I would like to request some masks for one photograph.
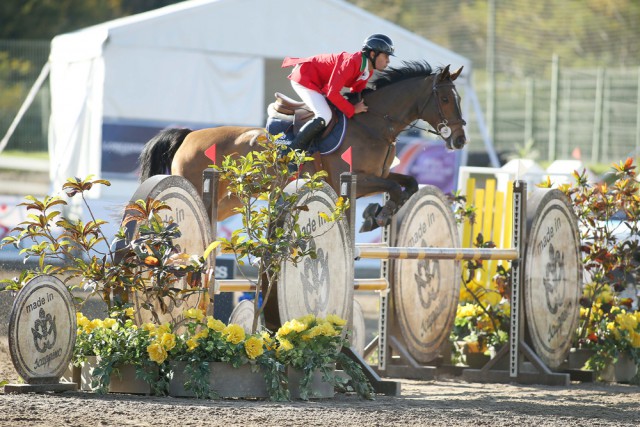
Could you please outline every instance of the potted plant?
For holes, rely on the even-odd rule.
[[[601,299],[595,302],[590,309],[582,308],[581,315],[590,315],[589,326],[586,337],[582,342],[582,347],[591,350],[592,354],[586,362],[586,368],[595,371],[601,380],[627,382],[636,376],[640,360],[640,312],[630,310],[631,301],[627,299],[620,300],[613,297],[608,303]]]
[[[152,339],[149,330],[145,328],[139,328],[133,323],[134,309],[130,307],[123,310],[114,310],[108,318],[90,320],[79,312],[77,316],[78,326],[78,333],[72,361],[73,365],[81,368],[82,390],[94,390],[99,393],[113,392],[134,393],[162,395],[166,395],[166,383],[162,381],[158,368],[147,355],[146,349]]]
[[[246,334],[241,326],[234,324],[227,325],[211,316],[205,316],[201,309],[194,308],[184,311],[185,321],[181,332],[176,334],[171,324],[162,325],[146,324],[142,326],[150,332],[151,340],[146,349],[150,360],[164,367],[161,371],[169,373],[169,394],[175,396],[189,396],[201,398],[232,397],[268,397],[274,400],[287,400],[283,366],[276,361],[272,350],[266,343],[262,334]]]
[[[38,262],[25,268],[19,277],[0,281],[3,290],[18,290],[30,279],[39,274],[57,275],[73,291],[79,288],[89,292],[85,300],[96,294],[105,302],[108,311],[127,304],[128,295],[134,291],[144,292],[151,297],[156,297],[161,303],[163,297],[175,298],[184,296],[184,291],[173,287],[174,282],[186,275],[198,276],[204,268],[204,257],[180,253],[173,241],[181,235],[176,223],[164,221],[158,213],[171,208],[161,201],[151,200],[138,200],[127,206],[128,215],[111,243],[104,234],[101,227],[107,222],[95,218],[84,194],[97,185],[111,185],[107,180],[94,180],[89,176],[83,180],[76,178],[69,178],[62,188],[69,198],[80,197],[88,210],[91,220],[85,222],[64,216],[60,211],[68,202],[57,196],[46,196],[41,200],[31,196],[26,197],[27,201],[19,204],[27,209],[28,218],[12,230],[13,234],[3,239],[0,247],[11,245],[18,247],[26,262],[33,258]],[[132,237],[127,234],[124,227],[132,220],[138,223],[138,235]],[[201,292],[201,288],[193,287],[191,292]],[[84,301],[76,296],[76,302],[81,305]],[[142,307],[151,310],[154,316],[152,305]]]
[[[612,170],[602,182],[593,183],[588,181],[586,171],[574,171],[573,176],[575,183],[560,185],[559,189],[569,196],[574,211],[578,217],[584,273],[585,285],[580,303],[582,307],[579,324],[575,337],[571,355],[577,355],[583,351],[600,353],[587,365],[600,373],[615,354],[625,353],[624,343],[619,340],[613,340],[606,327],[610,322],[614,322],[617,310],[616,306],[625,306],[624,300],[628,302],[626,310],[632,307],[637,307],[636,285],[640,271],[639,242],[636,236],[640,233],[640,223],[636,220],[640,215],[640,201],[637,196],[640,188],[637,178],[636,166],[629,157],[623,162],[612,165]],[[541,187],[552,187],[552,183],[549,178]],[[623,347],[619,350],[612,347],[617,345]],[[584,365],[584,357],[579,364]]]
[[[335,315],[329,315],[325,318],[318,318],[311,314],[291,320],[283,324],[274,335],[277,360],[287,367],[289,389],[293,398],[299,398],[306,400],[310,397],[333,397],[334,389],[345,390],[349,387],[364,398],[372,398],[373,390],[369,382],[364,375],[360,366],[341,352],[342,346],[349,346],[344,329],[346,321]],[[351,379],[350,383],[343,377],[336,374],[336,363],[340,366]]]
[[[297,264],[307,256],[313,258],[317,256],[314,246],[310,243],[313,238],[311,231],[298,224],[301,211],[308,210],[307,206],[299,204],[303,190],[307,192],[308,199],[312,199],[313,191],[322,186],[322,180],[326,175],[326,171],[320,171],[314,174],[304,173],[304,180],[299,181],[298,192],[288,193],[284,189],[292,179],[297,177],[298,173],[291,174],[290,167],[299,170],[302,164],[314,159],[297,150],[286,151],[276,142],[281,135],[268,135],[257,140],[264,150],[249,153],[245,156],[226,156],[220,165],[213,166],[220,174],[220,179],[226,183],[226,191],[238,200],[240,205],[234,211],[242,217],[242,228],[234,231],[229,239],[219,238],[211,247],[221,246],[224,251],[234,255],[243,275],[245,262],[257,268],[256,280],[251,277],[245,277],[255,284],[253,332],[257,332],[258,320],[268,302],[274,285],[284,264],[289,263]],[[340,217],[349,206],[343,199],[339,197],[333,210],[319,213],[326,222],[331,222]]]
[[[464,276],[461,282],[460,298],[452,331],[449,338],[453,346],[452,362],[465,364],[474,368],[481,368],[498,349],[507,342],[510,322],[510,269],[502,265],[497,265],[496,274],[488,284],[479,279],[479,272],[485,268],[485,261],[479,260],[467,260],[465,264]],[[455,219],[459,223],[469,221],[472,225],[475,221],[475,207],[467,204],[464,196],[457,192],[448,197],[453,206]],[[479,232],[473,243],[476,248],[492,248],[496,245],[491,241],[485,241],[483,234]]]

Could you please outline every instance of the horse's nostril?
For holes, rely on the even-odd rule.
[[[453,144],[455,149],[460,149],[464,147],[466,143],[466,138],[463,136],[459,136],[459,137],[455,139],[454,144]]]

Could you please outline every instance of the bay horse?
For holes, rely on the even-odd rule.
[[[330,154],[322,155],[321,166],[327,173],[326,182],[339,194],[340,174],[349,170],[349,166],[340,156],[352,146],[352,172],[357,174],[357,197],[387,192],[391,198],[384,206],[370,205],[365,212],[365,224],[360,231],[367,231],[387,224],[398,209],[419,188],[415,178],[389,171],[396,152],[395,141],[400,132],[418,119],[428,122],[443,139],[448,149],[462,149],[467,142],[458,94],[453,83],[462,71],[462,67],[451,73],[449,65],[434,72],[428,62],[404,62],[402,67],[386,69],[371,81],[376,88],[362,91],[362,97],[368,107],[368,112],[355,115],[348,121],[345,137],[341,147]],[[163,130],[145,145],[139,159],[141,170],[141,182],[154,175],[170,172],[185,177],[202,195],[202,172],[214,162],[204,154],[208,148],[216,143],[216,164],[221,164],[221,160],[228,155],[245,155],[251,151],[262,149],[257,140],[265,135],[265,129],[252,127],[222,126],[197,130],[172,128]],[[233,208],[239,206],[239,202],[226,194],[226,184],[222,181],[219,188],[218,221],[233,215]],[[315,165],[310,162],[305,166],[314,171]]]

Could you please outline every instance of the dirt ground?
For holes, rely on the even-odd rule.
[[[414,426],[418,425],[437,426],[530,426],[640,426],[640,387],[630,385],[574,382],[567,387],[533,385],[468,383],[454,377],[448,376],[432,381],[390,379],[401,383],[401,395],[396,397],[378,395],[374,401],[361,400],[357,396],[340,394],[333,399],[279,403],[257,400],[219,400],[211,401],[167,397],[161,398],[119,394],[101,396],[86,392],[73,392],[38,394],[5,394],[0,387],[0,426],[211,426],[285,425],[290,426]],[[0,294],[0,382],[19,383],[19,377],[11,361],[6,334],[13,298]],[[359,294],[358,298],[363,308],[368,338],[374,337],[377,326],[377,296]],[[84,307],[97,317],[102,317],[100,306]]]
[[[567,387],[557,387],[533,385],[467,383],[451,377],[434,381],[396,380],[401,383],[401,395],[397,397],[378,395],[374,401],[362,400],[354,395],[339,394],[333,399],[279,403],[257,400],[218,400],[210,401],[165,397],[161,398],[119,394],[101,396],[86,392],[73,392],[38,394],[0,394],[0,426],[202,426],[269,425],[314,426],[340,425],[349,426],[414,426],[418,425],[441,426],[518,426],[525,425],[550,426],[640,426],[640,388],[635,386],[594,383],[573,383]],[[0,381],[18,382],[19,378],[10,359],[7,339],[4,335],[0,340]]]

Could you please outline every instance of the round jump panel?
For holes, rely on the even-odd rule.
[[[241,300],[236,306],[233,310],[230,316],[228,324],[236,324],[242,327],[247,334],[250,334],[252,331],[253,322],[254,318],[254,302],[251,300]],[[260,330],[262,323],[260,319],[258,319],[257,330]]]
[[[141,199],[145,200],[149,198],[165,202],[172,209],[159,212],[164,220],[176,222],[182,235],[173,241],[181,252],[193,255],[202,255],[212,240],[212,234],[211,225],[205,208],[201,198],[192,184],[182,176],[156,175],[147,180],[139,186],[132,198],[131,202]],[[140,292],[133,292],[133,301],[136,307],[136,320],[140,323],[154,321],[150,310],[144,308],[143,304],[151,304],[158,316],[161,323],[167,322],[182,323],[182,313],[188,308],[199,308],[206,310],[208,303],[203,292],[186,293],[184,297],[178,296],[173,300],[165,296],[160,304],[159,298]],[[178,281],[174,287],[184,290],[193,289],[195,285],[201,287],[203,283],[189,283],[187,276]],[[127,225],[127,232],[130,237],[137,235],[137,223],[132,222]],[[208,260],[205,269],[210,269],[212,254]]]
[[[289,193],[300,191],[298,206],[307,206],[309,210],[300,210],[298,225],[313,235],[310,243],[316,250],[316,259],[307,256],[295,265],[289,262],[283,264],[278,283],[277,296],[279,317],[282,323],[309,314],[313,314],[318,317],[324,317],[329,314],[335,314],[348,321],[353,305],[353,250],[348,225],[343,218],[333,222],[326,221],[320,214],[324,213],[328,215],[334,209],[337,197],[333,189],[323,182],[319,189],[309,190],[302,187],[302,181],[293,181],[284,189]]]
[[[461,272],[459,261],[428,259],[420,260],[401,260],[395,260],[393,294],[396,313],[402,334],[411,355],[419,362],[426,363],[438,357],[440,347],[448,340],[455,318],[459,295]],[[397,215],[399,225],[395,247],[417,247],[456,248],[460,246],[457,227],[450,204],[439,189],[433,186],[424,186],[401,208]]]
[[[60,378],[67,368],[72,357],[76,339],[76,315],[72,295],[62,281],[53,276],[41,275],[30,280],[19,292],[15,300],[10,314],[8,336],[10,355],[17,372],[28,384],[57,384]]]
[[[526,246],[524,273],[524,292],[525,314],[530,339],[537,354],[550,368],[558,368],[567,356],[570,350],[573,334],[576,330],[579,318],[582,272],[580,257],[580,246],[577,219],[564,194],[557,189],[536,189],[527,200],[528,239]]]

